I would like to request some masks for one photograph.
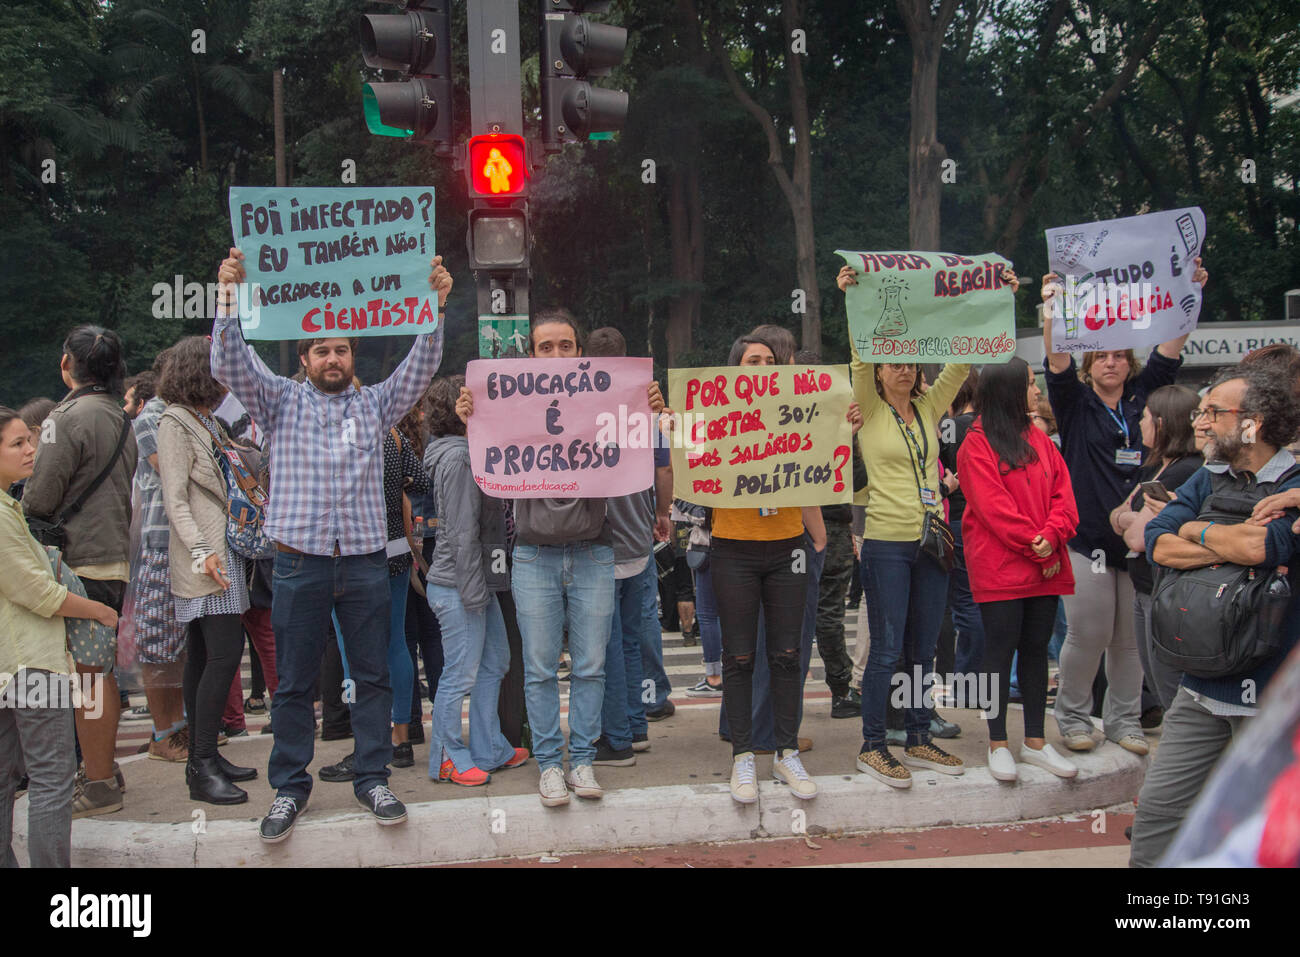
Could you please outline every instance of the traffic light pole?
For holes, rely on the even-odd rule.
[[[484,134],[524,134],[522,115],[520,33],[517,0],[469,0],[467,5],[470,90],[471,137]],[[529,275],[527,267],[520,269],[494,270],[480,269],[475,272],[479,312],[480,316],[529,315]],[[517,201],[526,213],[526,198]],[[482,204],[476,199],[476,209]]]

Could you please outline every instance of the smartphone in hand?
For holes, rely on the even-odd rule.
[[[1153,480],[1140,483],[1140,488],[1144,496],[1162,502],[1168,502],[1172,500],[1172,496],[1161,482]]]

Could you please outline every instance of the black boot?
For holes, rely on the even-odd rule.
[[[230,782],[241,782],[255,779],[258,773],[256,768],[242,767],[234,765],[219,753],[215,759],[221,771]]]
[[[233,784],[222,772],[217,757],[203,758],[191,757],[187,769],[190,799],[218,805],[230,805],[244,803],[249,799],[246,792]]]

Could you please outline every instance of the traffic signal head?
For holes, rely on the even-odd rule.
[[[523,137],[509,134],[490,134],[472,137],[467,144],[467,171],[470,196],[476,198],[511,198],[526,195],[528,172],[526,145]]]
[[[518,208],[490,208],[485,204],[476,204],[476,208],[470,211],[468,219],[468,242],[471,270],[503,271],[526,270],[529,263],[527,217],[526,210]]]
[[[542,139],[544,143],[553,144],[581,139],[592,133],[622,129],[626,116],[629,98],[625,92],[593,86],[586,77],[606,75],[623,60],[627,40],[626,29],[596,22],[581,14],[582,4],[539,0],[541,9],[541,63]]]
[[[410,0],[407,12],[393,15],[364,15],[361,26],[361,48],[365,63],[372,68],[403,72],[407,77],[399,82],[368,82],[363,84],[363,107],[368,128],[377,135],[398,136],[436,143],[448,150],[452,142],[452,85],[450,61],[450,23],[449,0]]]

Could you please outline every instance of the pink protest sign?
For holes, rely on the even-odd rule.
[[[646,392],[653,378],[652,360],[635,358],[527,359],[472,360],[467,366],[466,383],[473,396],[473,412],[467,429],[473,475],[484,494],[502,498],[570,498],[613,497],[641,491],[654,484],[653,443],[656,434]]]

